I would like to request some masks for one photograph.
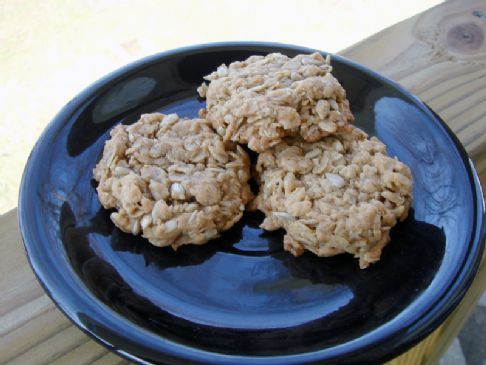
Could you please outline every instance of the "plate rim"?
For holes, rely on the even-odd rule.
[[[64,106],[47,125],[31,151],[23,172],[19,191],[18,218],[22,240],[29,264],[41,286],[55,304],[71,322],[96,341],[121,356],[139,363],[148,363],[142,358],[131,354],[100,337],[77,317],[74,304],[67,304],[67,300],[54,291],[61,284],[52,282],[44,271],[43,263],[32,245],[35,240],[29,232],[28,203],[30,199],[28,192],[34,157],[45,139],[63,126],[67,119],[78,107],[103,86],[121,76],[129,76],[131,72],[137,72],[144,66],[148,66],[165,58],[184,53],[241,47],[243,49],[264,47],[290,50],[302,53],[316,51],[331,57],[376,79],[390,86],[414,101],[421,110],[437,121],[454,144],[468,176],[474,203],[475,225],[469,246],[475,250],[465,258],[465,265],[445,292],[434,304],[440,306],[441,310],[422,314],[413,324],[415,328],[406,328],[410,332],[405,340],[393,347],[388,356],[382,356],[371,361],[386,361],[416,344],[437,328],[459,303],[470,286],[478,269],[484,248],[485,228],[485,204],[477,172],[465,149],[447,124],[426,104],[417,97],[397,83],[364,66],[341,56],[310,48],[281,43],[244,41],[245,42],[221,42],[207,43],[178,48],[158,53],[139,59],[111,72],[88,86]],[[163,340],[165,348],[157,349],[157,353],[165,355],[169,358],[206,363],[252,363],[256,361],[267,364],[272,363],[277,364],[310,362],[327,360],[336,361],[352,361],[349,356],[370,348],[392,342],[400,334],[397,329],[389,339],[381,339],[363,346],[355,346],[350,353],[341,353],[325,356],[333,347],[315,351],[288,355],[264,356],[253,356],[231,355],[203,350],[174,342],[152,333],[115,312],[97,298],[93,304],[103,307],[103,312],[108,311],[110,316],[129,323],[129,327],[136,327],[140,335],[157,337],[158,341]],[[125,334],[115,332],[116,339],[120,342],[142,347],[145,346]],[[77,276],[84,290],[90,292]]]

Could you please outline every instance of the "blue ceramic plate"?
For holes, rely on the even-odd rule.
[[[258,43],[229,43],[199,46],[162,53],[126,66],[95,83],[67,104],[48,126],[32,152],[23,176],[19,205],[20,226],[29,260],[40,282],[56,304],[78,327],[120,355],[139,362],[174,364],[189,362],[219,364],[279,364],[319,362],[329,364],[364,364],[381,362],[398,355],[416,343],[437,327],[455,307],[471,283],[480,261],[484,231],[484,205],[477,177],[463,148],[445,124],[421,101],[394,83],[363,67],[337,56],[333,57],[334,73],[345,87],[358,126],[385,142],[390,153],[411,167],[414,179],[414,202],[409,219],[393,228],[391,243],[385,248],[381,261],[366,270],[360,270],[355,259],[348,255],[321,259],[308,253],[297,259],[282,250],[282,232],[265,232],[258,227],[263,218],[261,214],[249,213],[233,228],[208,245],[181,248],[178,252],[153,247],[144,239],[125,234],[116,228],[98,202],[92,173],[110,129],[118,123],[131,124],[143,113],[158,111],[194,117],[205,102],[197,97],[196,89],[203,77],[221,64],[243,59],[251,55],[281,52],[291,56],[312,50],[294,46]]]

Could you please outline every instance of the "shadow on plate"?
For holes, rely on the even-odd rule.
[[[415,220],[412,210],[408,219],[392,230],[392,243],[385,248],[381,260],[366,270],[360,270],[356,261],[349,254],[328,258],[320,258],[307,253],[297,259],[281,249],[282,232],[265,232],[258,227],[262,219],[261,213],[247,213],[240,222],[214,242],[200,246],[183,246],[176,252],[169,248],[154,247],[143,238],[123,233],[113,225],[109,218],[109,211],[100,208],[88,226],[78,226],[70,205],[66,202],[62,207],[60,216],[61,238],[73,267],[81,279],[98,299],[128,319],[164,337],[190,345],[194,342],[206,349],[223,352],[227,349],[237,348],[245,354],[268,355],[278,352],[296,353],[321,349],[346,340],[350,340],[392,318],[400,312],[429,285],[444,255],[445,237],[441,229],[429,224]],[[97,253],[90,239],[94,233],[106,237],[114,252],[126,252],[143,257],[143,264],[147,267],[155,267],[163,276],[166,269],[200,265],[217,253],[224,253],[241,259],[245,256],[269,257],[282,263],[292,278],[315,284],[338,285],[351,289],[352,297],[348,303],[322,318],[291,328],[273,328],[254,330],[229,329],[202,325],[195,326],[191,321],[170,314],[139,293],[127,283],[111,262]],[[103,327],[100,323],[85,323],[86,326]],[[253,247],[255,241],[261,242]]]

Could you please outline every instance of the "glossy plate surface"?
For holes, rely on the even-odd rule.
[[[462,147],[439,118],[417,99],[390,81],[345,59],[333,57],[334,73],[346,90],[357,125],[385,142],[389,152],[411,167],[414,179],[414,203],[409,219],[392,229],[392,242],[385,248],[381,261],[366,270],[359,270],[356,260],[347,255],[325,259],[308,254],[295,258],[282,250],[282,232],[265,232],[258,227],[262,220],[261,213],[248,213],[238,224],[219,239],[201,247],[183,247],[178,252],[152,247],[145,239],[125,234],[116,229],[98,202],[92,173],[110,129],[118,123],[134,123],[141,113],[159,111],[193,118],[205,103],[197,97],[196,89],[204,76],[221,64],[243,59],[251,55],[278,51],[290,56],[312,50],[293,46],[256,43],[206,45],[172,51],[144,59],[106,76],[75,98],[56,116],[35,146],[25,170],[20,193],[19,216],[22,234],[31,265],[48,294],[75,324],[110,348],[133,360],[157,363],[246,363],[273,364],[323,362],[330,364],[359,364],[376,363],[396,356],[431,332],[450,313],[471,283],[481,257],[484,215],[484,204],[476,175]]]

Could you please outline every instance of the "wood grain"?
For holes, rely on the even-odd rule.
[[[47,296],[39,285],[28,264],[23,248],[17,223],[17,209],[0,216],[0,288],[1,294],[0,299],[0,364],[38,365],[43,364],[68,364],[73,365],[80,364],[127,364],[128,362],[113,354],[90,339],[73,325],[57,308]]]
[[[483,187],[486,180],[486,18],[486,4],[481,1],[457,1],[443,4],[385,30],[342,52],[343,55],[378,71],[395,80],[427,102],[448,124],[457,134],[471,156],[482,179]],[[0,217],[0,319],[0,364],[76,364],[112,365],[129,363],[91,340],[66,319],[43,292],[33,275],[26,260],[17,225],[16,209]],[[483,260],[481,270],[466,297],[450,318],[437,330],[419,345],[390,363],[392,365],[419,364],[436,364],[438,360],[469,314],[486,285],[486,268]]]

